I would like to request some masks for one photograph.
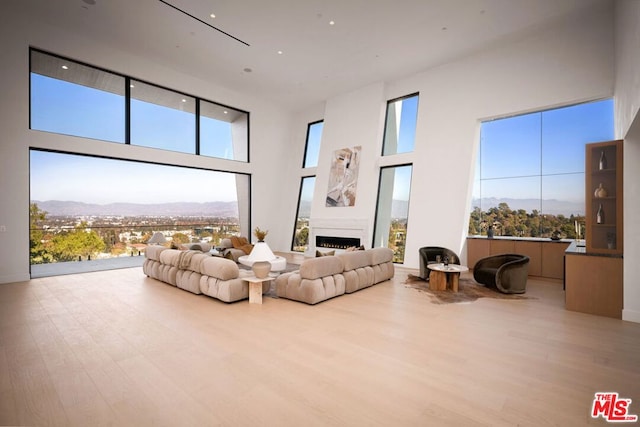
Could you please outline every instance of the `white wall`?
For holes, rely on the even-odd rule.
[[[615,4],[615,65],[616,69],[615,82],[615,101],[616,135],[621,138],[626,135],[640,109],[640,2],[633,0],[617,0]]]
[[[334,98],[327,101],[325,113],[322,140],[317,169],[316,184],[312,209],[312,220],[359,220],[366,219],[372,229],[377,194],[376,190],[378,179],[377,159],[381,150],[382,130],[381,124],[384,120],[384,98],[383,85],[379,83]],[[326,197],[329,184],[329,175],[334,150],[355,146],[362,146],[359,169],[355,205],[350,207],[326,207]],[[367,241],[366,246],[371,244]]]
[[[638,112],[640,104],[640,2],[629,0],[618,0],[616,4],[615,23],[615,53],[616,75],[615,96],[616,118],[616,137],[624,139],[624,288],[623,319],[640,323],[640,264],[634,261],[640,258],[640,193],[640,171],[637,167],[640,163],[640,116]]]
[[[603,9],[556,23],[522,39],[401,80],[372,85],[327,101],[325,115],[325,132],[317,178],[312,217],[365,217],[373,225],[379,166],[396,163],[413,162],[413,172],[405,266],[419,268],[418,249],[423,246],[434,245],[449,247],[466,259],[465,241],[480,120],[613,96],[614,76],[612,46],[613,41],[612,14],[610,10]],[[386,158],[379,157],[383,131],[386,100],[420,92],[415,152]],[[327,186],[330,152],[335,149],[358,144],[363,146],[364,155],[360,173],[356,206],[352,208],[326,208],[323,201]]]
[[[77,36],[60,29],[36,23],[11,11],[3,10],[0,20],[0,44],[3,55],[3,65],[0,91],[3,95],[0,106],[0,192],[2,199],[0,210],[0,233],[0,283],[27,280],[29,275],[29,147],[33,147],[114,157],[249,173],[253,174],[252,197],[253,201],[252,226],[270,230],[269,241],[275,248],[288,247],[291,238],[283,235],[285,224],[274,212],[279,211],[279,184],[288,180],[287,172],[278,166],[286,156],[290,140],[291,115],[278,107],[248,95],[232,92],[211,82],[199,80],[143,58],[130,55],[111,46]],[[97,66],[251,112],[251,164],[150,149],[29,130],[29,45]],[[204,195],[208,189],[202,189]]]

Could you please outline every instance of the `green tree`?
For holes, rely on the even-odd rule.
[[[308,245],[309,231],[308,227],[304,227],[301,229],[296,233],[295,246],[299,247]]]
[[[87,224],[83,222],[72,231],[61,233],[53,237],[53,252],[57,261],[72,261],[82,257],[88,258],[104,251],[106,244],[95,231],[86,231]]]
[[[30,203],[30,264],[36,264],[49,263],[54,261],[53,255],[49,250],[47,246],[45,233],[43,228],[46,221],[47,212],[39,209],[36,203]]]
[[[547,214],[541,215],[539,211],[534,209],[530,214],[523,209],[513,210],[505,203],[501,203],[497,206],[491,207],[484,213],[477,206],[471,211],[469,222],[469,234],[483,234],[488,225],[492,225],[497,235],[532,237],[542,237],[547,238],[557,231],[565,238],[576,238],[576,221],[581,224],[584,222],[584,216],[572,215],[568,218],[563,214],[555,215]]]
[[[172,239],[173,243],[178,244],[190,243],[190,239],[186,234],[178,232],[172,235]]]

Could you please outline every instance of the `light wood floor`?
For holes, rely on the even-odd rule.
[[[518,301],[483,299],[468,304],[434,305],[426,294],[403,285],[409,270],[397,269],[394,280],[313,306],[287,300],[266,297],[262,306],[245,301],[227,304],[205,296],[194,295],[144,276],[140,268],[118,270],[36,279],[23,283],[0,285],[0,425],[121,426],[397,426],[606,425],[602,419],[591,420],[590,411],[595,391],[614,391],[632,400],[631,413],[640,414],[640,324],[566,311],[561,284],[530,279],[527,294],[537,299]]]

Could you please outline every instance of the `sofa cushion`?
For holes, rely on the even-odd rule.
[[[305,260],[301,265],[299,270],[301,278],[311,280],[323,277],[342,273],[343,269],[343,262],[336,256],[328,256],[324,257],[319,257]]]
[[[361,289],[371,286],[375,283],[374,279],[375,279],[373,268],[370,266],[366,266],[350,270],[345,270],[343,274],[345,281],[345,293],[352,293]]]
[[[345,293],[345,281],[342,274],[330,275],[314,279],[303,279],[297,271],[280,275],[276,279],[276,294],[280,297],[294,300],[304,302],[308,304],[314,304],[341,295]]]
[[[318,250],[316,250],[316,257],[331,256],[335,255],[335,250],[323,252]]]
[[[392,262],[393,258],[393,251],[389,248],[377,247],[379,248],[374,248],[366,251],[370,256],[370,265],[375,265],[384,263],[388,262]]]
[[[180,259],[180,255],[182,251],[175,249],[168,249],[161,252],[159,261],[163,264],[175,267],[179,266]]]
[[[348,252],[344,252],[336,256],[342,260],[344,271],[348,271],[353,270],[364,267],[370,265],[370,258],[369,251],[352,251]]]
[[[148,259],[158,261],[160,260],[160,253],[168,248],[163,246],[157,245],[150,245],[145,248],[145,257]]]
[[[200,272],[204,275],[218,278],[224,280],[230,280],[239,277],[239,269],[236,263],[228,259],[220,257],[207,257],[200,262]]]

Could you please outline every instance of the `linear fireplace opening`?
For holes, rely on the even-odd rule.
[[[361,245],[360,238],[348,237],[324,236],[316,236],[315,241],[316,247],[336,249],[346,249],[350,247],[357,247]]]

